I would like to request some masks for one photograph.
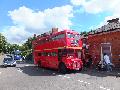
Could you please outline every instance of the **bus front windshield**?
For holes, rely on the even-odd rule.
[[[71,45],[74,45],[74,46],[79,46],[79,39],[80,39],[80,35],[79,34],[72,34],[72,33],[69,33],[67,34],[67,38],[71,39],[70,41]],[[71,39],[72,38],[72,39]]]
[[[69,33],[67,35],[68,38],[75,38],[73,39],[79,40],[80,39],[80,35],[79,34],[75,34]]]

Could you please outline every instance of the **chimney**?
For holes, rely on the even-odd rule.
[[[58,32],[58,28],[52,28],[52,33],[54,33]]]

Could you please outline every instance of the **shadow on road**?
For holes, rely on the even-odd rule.
[[[86,69],[88,70],[84,70],[79,73],[83,74],[87,74],[91,76],[101,77],[105,77],[110,76],[120,77],[120,70],[116,69],[115,69],[111,72],[103,71],[99,71],[95,69],[89,70],[91,69]]]
[[[33,66],[33,64],[30,65],[32,66],[29,66],[17,67],[17,69],[22,71],[22,73],[28,74],[30,76],[54,76],[62,74],[60,73],[56,70],[44,68],[36,67],[38,66]],[[101,77],[105,77],[110,76],[120,77],[119,71],[120,73],[120,71],[116,70],[114,70],[111,72],[102,71],[92,70],[82,70],[81,72],[71,71],[70,71],[66,74],[76,73],[80,73],[84,75],[85,74],[87,74],[91,76]]]
[[[35,66],[32,62],[28,63],[30,62],[20,62],[18,65],[18,67],[15,67],[20,70],[22,71],[20,72],[22,72],[29,75],[30,76],[54,76],[62,74],[60,73],[56,70],[44,68],[42,68]],[[102,77],[111,76],[120,77],[120,70],[115,69],[111,72],[101,71],[99,71],[95,69],[88,69],[84,70],[80,71],[82,72],[70,71],[66,74],[76,73],[80,73],[84,75],[85,74],[87,74],[91,76]],[[22,68],[21,66],[22,64]]]
[[[23,67],[17,67],[17,69],[22,71],[24,73],[29,75],[30,76],[57,76],[55,75],[61,74],[57,72],[57,71],[49,69],[37,67],[38,66],[25,66]]]
[[[0,68],[7,68],[2,65],[0,65]]]

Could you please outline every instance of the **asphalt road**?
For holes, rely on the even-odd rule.
[[[104,71],[105,72],[98,72],[94,70],[91,70],[83,71],[79,73],[70,72],[70,73],[63,75],[54,70],[50,70],[36,67],[34,64],[24,63],[19,63],[16,67],[12,67],[2,68],[4,67],[0,66],[0,90],[120,90],[120,77],[116,77],[114,73],[108,73]],[[0,64],[2,64],[2,59],[3,61],[4,56],[1,56],[0,59]]]

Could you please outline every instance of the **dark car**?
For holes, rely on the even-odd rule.
[[[15,68],[16,64],[16,61],[11,57],[5,57],[3,61],[3,66],[6,66],[4,67],[9,66],[14,66]]]

